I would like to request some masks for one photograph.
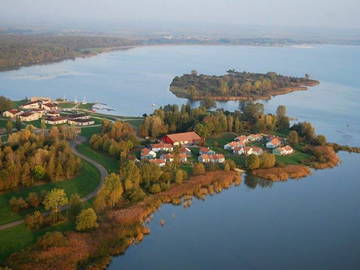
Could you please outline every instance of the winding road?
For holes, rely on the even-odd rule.
[[[76,146],[84,142],[85,138],[78,136],[78,138],[70,144],[73,152],[77,156],[95,166],[100,173],[100,177],[101,179],[99,184],[95,190],[84,197],[80,199],[82,199],[82,201],[87,201],[96,196],[103,184],[105,178],[108,174],[107,170],[100,164],[86,156],[78,152],[76,148]],[[19,220],[12,222],[6,224],[0,225],[0,230],[3,230],[17,226],[24,223],[24,219],[20,220]],[[61,211],[65,210],[69,208],[69,206],[68,205],[61,208]],[[49,214],[49,212],[44,212],[45,215]]]

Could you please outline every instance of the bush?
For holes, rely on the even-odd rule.
[[[28,194],[27,201],[28,202],[30,206],[35,208],[39,206],[41,202],[41,200],[37,194],[37,193],[32,192]]]
[[[9,202],[11,210],[15,212],[19,212],[20,210],[28,208],[28,205],[26,201],[21,197],[20,198],[12,197]]]
[[[56,247],[67,246],[68,242],[67,238],[60,232],[47,232],[45,235],[40,238],[36,244],[39,248],[44,249],[46,249],[52,247]]]

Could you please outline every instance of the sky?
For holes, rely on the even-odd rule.
[[[163,22],[186,23],[216,23],[242,25],[291,26],[360,29],[360,17],[357,13],[360,9],[360,0],[1,0],[0,19],[3,23],[72,23],[137,23],[148,22],[159,23]]]

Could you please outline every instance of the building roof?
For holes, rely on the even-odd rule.
[[[174,147],[170,144],[164,143],[159,143],[155,144],[151,144],[151,147],[154,148],[172,148]]]
[[[66,120],[66,118],[60,116],[58,117],[47,117],[46,120],[49,121],[59,121]]]
[[[14,114],[16,114],[20,112],[22,112],[16,109],[12,109],[7,111],[7,112]]]
[[[150,159],[149,162],[151,163],[158,164],[162,164],[167,162],[163,159]]]
[[[174,142],[191,141],[197,141],[201,140],[201,138],[197,133],[193,132],[184,132],[182,133],[178,133],[165,135]]]
[[[143,148],[141,151],[141,156],[145,156],[149,154],[151,151],[151,150],[147,148]]]
[[[200,147],[199,151],[201,152],[205,152],[206,153],[210,151],[210,148],[206,147]]]
[[[28,103],[21,105],[24,106],[35,104],[39,104],[39,101],[31,101],[33,102],[28,102]]]
[[[248,138],[244,135],[242,135],[237,137],[233,140],[242,141],[246,141],[247,139]]]
[[[53,103],[46,103],[44,104],[43,105],[43,106],[52,107],[57,107],[57,105]]]
[[[201,158],[205,160],[209,159],[216,160],[223,159],[225,158],[223,154],[204,154],[199,156],[201,157]]]
[[[90,119],[69,119],[67,120],[80,123],[84,123],[94,121]]]
[[[270,142],[272,145],[280,145],[281,143],[280,139],[276,137],[274,138],[272,138]]]
[[[35,112],[29,111],[30,112],[25,112],[21,114],[21,117],[27,117],[32,115],[36,113]]]

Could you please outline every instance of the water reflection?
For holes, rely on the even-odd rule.
[[[273,186],[273,182],[268,180],[263,179],[250,174],[247,174],[246,173],[244,182],[246,186],[252,189],[254,189],[258,186],[262,188],[270,188]]]

